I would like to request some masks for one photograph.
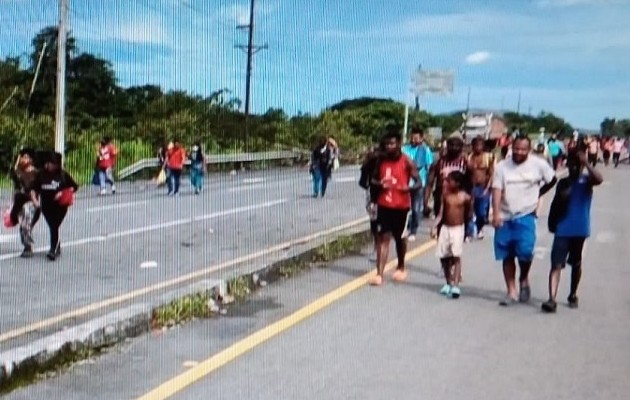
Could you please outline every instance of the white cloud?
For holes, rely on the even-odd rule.
[[[490,59],[491,55],[489,52],[485,51],[480,51],[469,54],[465,59],[465,63],[475,65],[477,64],[481,64],[486,62]]]

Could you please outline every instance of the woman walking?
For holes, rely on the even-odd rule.
[[[33,190],[35,187],[37,179],[37,170],[34,165],[35,152],[33,149],[25,148],[20,151],[15,168],[11,171],[10,175],[14,185],[13,205],[10,215],[11,221],[13,225],[19,224],[20,239],[24,248],[21,257],[24,258],[29,258],[33,256],[33,247],[34,241],[32,235],[33,228],[39,219],[41,211],[35,205],[36,199]]]
[[[206,169],[206,165],[205,158],[200,142],[196,142],[193,146],[189,155],[190,163],[190,175],[191,183],[194,189],[194,192],[197,196],[201,192],[203,184],[203,177]]]
[[[49,260],[53,261],[61,255],[61,250],[59,236],[59,229],[67,213],[69,207],[73,204],[74,198],[74,194],[78,190],[78,186],[72,177],[61,167],[62,161],[62,154],[54,152],[47,157],[43,170],[38,175],[37,182],[34,189],[35,194],[39,197],[36,201],[36,205],[40,206],[45,219],[49,227],[50,237],[50,249],[46,256]]]

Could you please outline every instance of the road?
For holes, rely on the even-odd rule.
[[[438,267],[432,242],[415,247],[409,282],[402,284],[388,283],[380,289],[364,286],[371,264],[361,255],[342,259],[327,268],[310,272],[261,290],[245,303],[231,309],[227,317],[193,323],[162,333],[137,338],[97,360],[74,367],[70,372],[8,395],[8,399],[50,398],[83,399],[132,399],[149,393],[148,399],[163,398],[152,391],[163,385],[174,390],[173,399],[382,399],[387,398],[414,399],[460,398],[467,399],[589,399],[623,400],[630,391],[629,371],[630,293],[627,288],[629,250],[626,237],[630,231],[630,213],[625,196],[630,192],[629,169],[604,170],[606,182],[596,190],[592,213],[593,234],[586,247],[579,310],[572,310],[564,305],[568,290],[568,274],[564,274],[559,297],[561,304],[556,315],[541,314],[540,303],[545,300],[551,238],[544,223],[539,224],[536,261],[532,272],[532,303],[507,309],[496,305],[504,293],[500,266],[493,258],[490,229],[488,239],[465,245],[462,297],[458,300],[445,299],[437,293],[442,283],[436,275]]]
[[[62,257],[52,264],[44,256],[48,241],[47,226],[43,220],[36,226],[35,239],[40,253],[28,260],[17,257],[21,249],[16,230],[2,232],[0,252],[0,346],[3,350],[75,322],[75,320],[63,321],[32,333],[6,338],[18,329],[59,314],[174,278],[290,240],[327,229],[364,216],[363,196],[357,185],[357,168],[344,168],[337,171],[325,199],[310,198],[310,177],[304,169],[284,169],[243,173],[236,175],[211,175],[201,196],[195,196],[185,181],[180,198],[165,197],[165,189],[157,189],[145,183],[122,183],[116,196],[97,197],[85,187],[62,227]],[[233,269],[217,271],[212,277],[220,278],[233,274]],[[155,268],[140,268],[148,262],[157,263]]]

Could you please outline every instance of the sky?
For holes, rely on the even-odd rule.
[[[630,0],[256,0],[254,44],[269,46],[255,54],[252,81],[252,111],[263,112],[270,108],[281,108],[291,115],[301,112],[316,113],[340,100],[365,96],[390,98],[414,104],[409,89],[412,75],[420,64],[424,70],[451,71],[455,74],[454,92],[449,95],[425,95],[420,100],[421,107],[433,114],[465,109],[469,90],[471,108],[517,111],[520,91],[520,112],[537,114],[544,110],[561,116],[580,128],[597,130],[604,116],[630,119]],[[121,86],[159,84],[165,89],[184,90],[201,96],[226,87],[242,100],[245,96],[245,52],[233,46],[247,43],[246,31],[235,28],[248,22],[248,0],[70,0],[70,28],[80,50],[92,53],[111,61]],[[0,0],[0,57],[25,55],[31,52],[31,39],[43,27],[56,24],[59,16],[57,0]]]

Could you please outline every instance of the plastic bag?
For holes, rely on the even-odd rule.
[[[163,186],[166,182],[167,176],[166,178],[166,173],[164,169],[161,169],[160,172],[156,178],[156,183],[158,187],[161,186]]]
[[[68,189],[63,189],[60,193],[60,195],[57,201],[59,205],[66,207],[72,206],[74,203],[74,192],[72,188],[66,188]]]
[[[339,160],[336,157],[333,161],[333,170],[338,170],[340,166]]]
[[[11,207],[10,207],[4,211],[3,214],[3,223],[6,229],[7,228],[11,228],[17,225],[11,220]]]

